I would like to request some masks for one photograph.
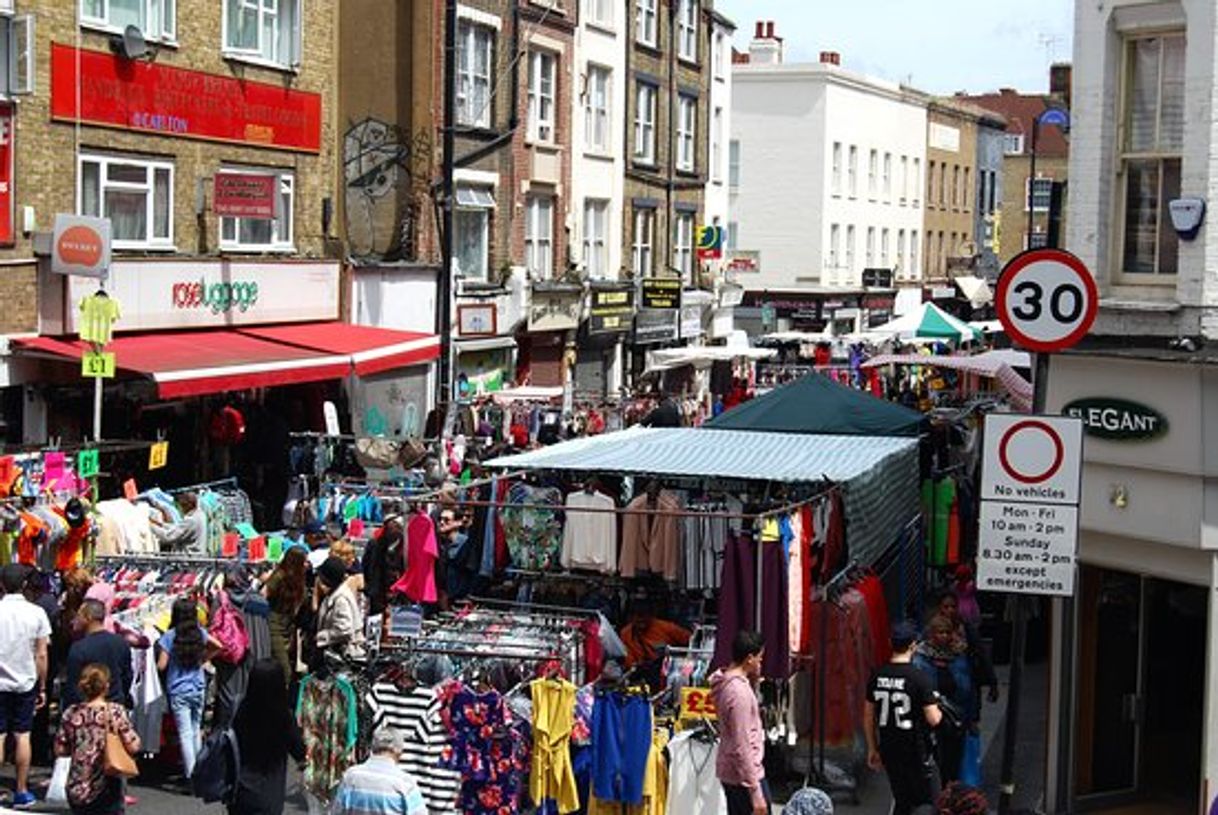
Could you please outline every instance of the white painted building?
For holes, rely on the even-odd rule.
[[[706,224],[726,227],[729,221],[729,142],[731,135],[732,97],[732,49],[735,24],[718,13],[710,11],[710,42],[712,66],[709,100],[708,155],[709,170],[705,190],[704,216]]]
[[[1218,83],[1218,5],[1213,1],[1080,0],[1075,7],[1069,206],[1066,247],[1086,263],[1102,292],[1098,323],[1077,351],[1053,358],[1048,379],[1048,412],[1069,412],[1072,402],[1161,417],[1156,435],[1139,439],[1094,428],[1085,439],[1077,589],[1072,603],[1054,603],[1049,709],[1047,811],[1093,811],[1138,804],[1166,814],[1209,812],[1218,791],[1218,459],[1218,348],[1218,232],[1203,224],[1195,237],[1178,237],[1167,213],[1167,201],[1186,197],[1208,202],[1218,190],[1218,127],[1214,91]]]
[[[841,69],[836,53],[824,53],[819,64],[784,64],[781,40],[773,33],[773,23],[759,24],[749,50],[749,63],[733,65],[732,139],[731,152],[733,248],[759,254],[757,273],[740,273],[736,279],[749,291],[858,290],[865,267],[910,271],[912,280],[921,278],[918,257],[923,219],[921,195],[926,146],[927,116],[925,98],[898,85]],[[902,200],[897,168],[909,167],[905,183],[912,192]],[[897,236],[909,236],[902,249]]]

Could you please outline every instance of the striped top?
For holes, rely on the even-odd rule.
[[[337,791],[330,811],[331,815],[427,815],[428,811],[418,784],[389,758],[374,755],[364,763],[352,767],[347,770]]]
[[[429,815],[452,815],[456,810],[456,804],[462,781],[460,772],[441,768],[439,764],[444,748],[449,742],[448,733],[441,717],[441,705],[435,688],[420,686],[405,690],[390,682],[379,682],[374,684],[368,695],[368,702],[373,712],[374,727],[387,726],[403,735],[403,751],[399,760],[399,767],[417,781],[424,797]]]

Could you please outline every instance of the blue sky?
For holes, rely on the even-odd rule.
[[[1009,86],[1025,92],[1047,91],[1049,63],[1070,60],[1074,0],[715,0],[715,7],[738,24],[735,46],[746,51],[757,19],[774,20],[776,33],[786,40],[786,61],[816,61],[821,50],[841,51],[843,66],[864,73],[910,84],[919,89],[941,95],[963,90],[974,94]]]

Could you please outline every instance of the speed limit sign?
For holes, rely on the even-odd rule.
[[[1027,350],[1045,353],[1057,352],[1073,346],[1089,331],[1095,319],[1099,302],[1098,291],[1094,280],[1081,260],[1068,252],[1056,249],[1038,249],[1024,252],[1012,259],[1003,270],[996,292],[996,307],[999,318],[1010,339]]]

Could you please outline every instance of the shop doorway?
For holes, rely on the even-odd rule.
[[[1085,565],[1080,574],[1079,668],[1075,738],[1075,795],[1078,809],[1162,815],[1195,813],[1199,807],[1207,627],[1207,593],[1204,588]]]

